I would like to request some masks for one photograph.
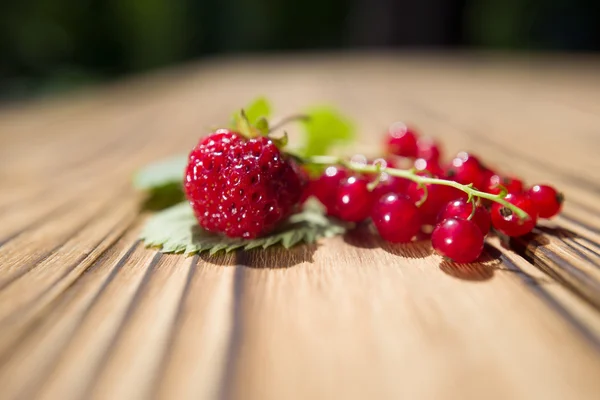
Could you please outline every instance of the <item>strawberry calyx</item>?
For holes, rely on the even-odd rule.
[[[269,129],[268,120],[267,122],[266,118],[261,118],[254,124],[251,123],[244,109],[241,109],[239,115],[236,115],[233,124],[233,128],[242,136],[247,139],[255,138],[261,136],[267,136]]]
[[[287,131],[283,130],[283,135],[279,136],[275,136],[273,133],[289,122],[298,121],[305,121],[309,119],[309,116],[300,114],[287,117],[271,127],[269,121],[264,117],[259,118],[255,123],[251,123],[244,109],[241,109],[239,114],[235,116],[233,123],[233,129],[240,135],[246,139],[250,139],[262,136],[269,138],[281,151],[287,146],[289,139]]]

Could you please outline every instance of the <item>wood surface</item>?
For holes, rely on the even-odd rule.
[[[0,398],[5,399],[500,399],[598,399],[600,385],[600,60],[551,56],[508,58],[494,55],[436,56],[356,54],[216,60],[158,73],[56,99],[8,106],[0,111]],[[140,211],[144,196],[130,188],[131,173],[148,162],[190,150],[200,136],[227,120],[231,112],[261,93],[273,100],[278,117],[294,113],[313,103],[333,103],[355,118],[361,133],[357,144],[347,152],[378,153],[382,133],[390,123],[401,119],[444,141],[447,154],[463,149],[472,150],[501,170],[518,174],[530,182],[551,182],[564,191],[567,199],[563,215],[540,226],[532,237],[512,241],[508,247],[490,238],[481,264],[457,265],[441,261],[426,241],[405,245],[386,245],[363,229],[310,246],[212,256],[163,255],[142,246],[136,237],[150,213]]]

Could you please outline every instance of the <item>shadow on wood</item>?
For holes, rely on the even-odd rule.
[[[495,265],[495,270],[503,272],[510,272],[516,274],[529,286],[538,286],[543,284],[552,283],[552,279],[548,278],[543,278],[535,277],[526,272],[504,255],[501,251],[494,247],[489,245],[490,244],[485,244],[485,250],[488,255],[493,258],[498,258],[499,262],[498,265]]]
[[[501,263],[500,254],[497,250],[490,246],[486,245],[484,253],[481,256],[479,262],[475,263],[465,264],[455,263],[450,261],[442,260],[439,265],[441,271],[451,276],[462,280],[471,281],[484,281],[492,279],[496,270]]]
[[[343,237],[344,242],[352,246],[364,249],[370,249],[379,248],[381,240],[376,235],[370,228],[368,224],[361,224],[357,226],[357,227],[346,232]]]
[[[374,249],[379,248],[391,254],[402,257],[409,258],[425,258],[431,255],[431,247],[428,240],[418,240],[414,242],[406,243],[391,243],[381,239],[373,229],[370,229],[369,225],[362,224],[347,232],[343,237],[344,242],[352,246],[364,249]]]
[[[391,254],[398,256],[407,258],[422,259],[428,257],[432,254],[432,250],[431,245],[429,241],[418,241],[407,243],[393,243],[381,241],[381,249]]]
[[[202,252],[204,253],[199,254],[199,258],[205,262],[211,264],[219,266],[236,266],[236,253],[234,252],[229,253],[225,254],[222,252],[217,253],[219,254],[211,255],[207,252]]]
[[[251,268],[264,268],[271,269],[290,268],[305,263],[312,263],[314,253],[319,245],[316,244],[306,244],[295,246],[289,249],[285,249],[280,247],[274,247],[266,249],[257,249],[246,251],[242,250],[238,251],[237,258],[237,265],[240,265]]]

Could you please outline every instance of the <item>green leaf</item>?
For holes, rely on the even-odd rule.
[[[307,157],[317,155],[325,155],[330,153],[332,147],[350,143],[354,137],[355,129],[352,123],[335,109],[327,106],[313,107],[307,111],[308,119],[301,122],[304,128],[304,145],[300,152],[302,156]]]
[[[269,118],[271,114],[271,106],[267,99],[263,97],[260,97],[256,99],[245,108],[246,115],[248,119],[251,124],[256,124],[260,118]]]
[[[251,125],[256,125],[260,119],[268,119],[271,114],[271,106],[267,99],[263,97],[259,97],[250,103],[245,107],[243,109],[245,113],[246,117]],[[241,113],[242,112],[238,111],[234,113],[233,118],[232,127],[237,128],[241,119],[242,119]]]
[[[182,155],[176,156],[150,164],[138,171],[134,176],[133,181],[134,187],[135,187],[141,190],[150,190],[163,187],[175,183],[181,185],[183,181],[184,174],[188,156]]]
[[[262,133],[263,135],[267,135],[269,132],[269,124],[266,118],[262,117],[260,118],[259,118],[255,125],[256,129]]]
[[[187,161],[186,155],[181,155],[150,164],[137,172],[133,178],[133,184],[137,189],[148,191],[149,195],[144,205],[144,209],[157,210],[166,208],[184,200],[184,197],[182,185],[184,177],[184,172]]]
[[[158,211],[174,205],[181,202],[186,199],[180,182],[171,184],[151,189],[148,193],[148,195],[143,205],[143,209]]]
[[[302,242],[311,243],[322,237],[329,237],[342,234],[347,230],[344,225],[327,217],[322,214],[322,207],[318,206],[316,201],[308,201],[302,211],[294,215],[275,232],[267,236],[251,240],[235,239],[229,238],[204,231],[198,225],[191,208],[187,202],[180,203],[156,214],[148,220],[140,236],[147,247],[155,247],[166,253],[179,253],[192,254],[207,251],[212,255],[220,251],[228,252],[242,247],[247,250],[260,247],[265,248],[275,245],[280,244],[287,248]]]

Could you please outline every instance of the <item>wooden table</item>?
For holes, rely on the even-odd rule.
[[[488,55],[458,57],[355,55],[210,61],[63,98],[7,108],[0,115],[0,394],[3,399],[137,399],[154,397],[164,399],[597,399],[600,392],[600,85],[600,60],[547,57],[510,59]],[[393,247],[362,231],[289,250],[250,251],[218,257],[163,255],[142,246],[136,237],[149,214],[140,212],[141,195],[130,188],[131,173],[148,162],[188,150],[209,128],[227,121],[231,112],[261,93],[271,98],[280,117],[316,102],[334,103],[354,117],[362,134],[354,149],[375,155],[387,124],[402,119],[445,141],[447,154],[468,148],[503,170],[523,176],[528,182],[553,182],[568,196],[563,215],[539,228],[533,238],[513,242],[509,250],[490,238],[483,262],[467,266],[451,265],[432,254],[428,242]]]

